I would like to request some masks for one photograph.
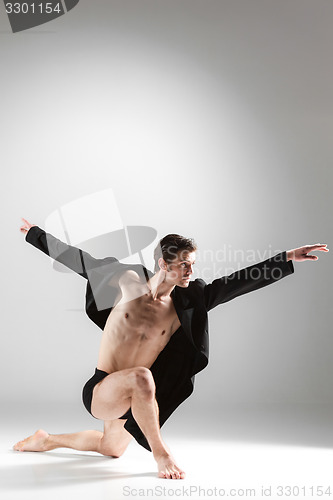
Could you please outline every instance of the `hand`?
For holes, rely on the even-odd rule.
[[[28,232],[31,227],[35,226],[35,225],[30,223],[26,220],[23,217],[22,220],[25,223],[20,227],[20,231],[25,234]]]
[[[300,262],[302,261],[309,260],[318,260],[318,256],[312,255],[308,255],[309,252],[314,251],[323,251],[328,252],[327,244],[316,244],[312,245],[308,245],[291,250],[287,251],[287,260],[292,260]]]

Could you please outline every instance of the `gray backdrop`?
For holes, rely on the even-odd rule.
[[[210,280],[227,270],[248,264],[233,251],[255,252],[258,257],[310,243],[331,243],[333,86],[332,52],[333,40],[333,3],[326,0],[155,0],[97,1],[81,0],[77,7],[60,19],[28,31],[12,35],[2,3],[0,7],[1,116],[2,293],[1,402],[29,404],[61,400],[81,405],[81,388],[95,368],[101,331],[82,313],[85,281],[77,276],[54,272],[48,258],[26,243],[19,231],[21,215],[42,227],[49,214],[64,204],[108,187],[113,190],[124,224],[153,226],[160,236],[173,231],[196,238],[199,248],[196,274]],[[272,286],[223,305],[210,312],[210,366],[197,377],[196,392],[183,411],[237,402],[314,403],[333,403],[331,255],[322,253],[318,262],[295,263],[295,274]],[[229,257],[221,257],[221,248],[229,249]]]

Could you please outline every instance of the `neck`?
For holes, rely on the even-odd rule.
[[[162,271],[158,271],[147,283],[151,291],[153,300],[161,299],[170,295],[175,286],[175,285],[166,282],[165,277],[165,273]]]

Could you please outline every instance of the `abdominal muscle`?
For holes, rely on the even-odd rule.
[[[119,303],[111,312],[105,326],[100,347],[97,368],[109,373],[138,366],[143,366],[150,368],[173,334],[180,325],[171,297],[160,301],[152,300],[151,296],[147,294],[124,304]]]

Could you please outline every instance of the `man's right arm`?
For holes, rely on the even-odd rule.
[[[46,232],[37,226],[29,223],[24,218],[25,224],[19,229],[26,234],[26,241],[34,246],[50,257],[61,263],[78,274],[87,279],[88,279],[87,271],[96,268],[96,259],[86,252],[65,243]]]

